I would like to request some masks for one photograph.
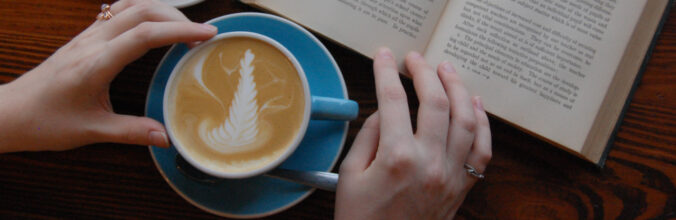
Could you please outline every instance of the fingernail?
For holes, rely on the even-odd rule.
[[[209,24],[201,24],[201,27],[205,30],[209,32],[216,32],[217,30],[218,29],[214,26]]]
[[[156,131],[152,131],[149,136],[152,144],[154,145],[162,147],[166,147],[169,145],[167,137],[165,132]]]
[[[452,64],[450,62],[446,61],[445,60],[442,64],[443,71],[449,73],[455,73],[456,71]]]
[[[413,52],[410,52],[410,58],[416,59],[420,59],[422,58],[421,54],[415,51],[411,51]]]
[[[474,103],[476,108],[481,111],[484,111],[483,105],[481,99],[481,97],[480,96],[476,96],[475,98],[474,96]]]
[[[188,47],[189,48],[191,49],[195,47],[200,43],[198,42],[189,42],[191,43],[186,43]]]
[[[377,56],[380,58],[385,59],[393,59],[393,56],[391,50],[388,48],[380,48]]]

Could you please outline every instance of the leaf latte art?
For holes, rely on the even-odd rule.
[[[190,155],[205,164],[209,164],[220,169],[231,171],[253,169],[277,158],[290,146],[300,130],[304,114],[305,99],[301,80],[294,66],[283,53],[273,46],[258,40],[246,38],[229,38],[206,46],[195,52],[181,67],[175,85],[176,89],[170,96],[174,107],[169,113],[172,118],[172,134]]]
[[[212,148],[220,152],[228,153],[242,151],[242,147],[253,143],[258,133],[258,105],[256,99],[257,92],[253,74],[254,66],[251,65],[255,57],[250,50],[246,50],[244,58],[241,59],[239,72],[240,78],[235,94],[229,109],[229,117],[219,126],[210,130],[207,127],[207,123],[201,122],[199,126],[199,131],[200,137]],[[202,88],[212,94],[206,86]],[[198,81],[203,81],[199,78]]]

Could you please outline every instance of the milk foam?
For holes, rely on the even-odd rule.
[[[257,92],[253,72],[255,68],[252,63],[256,56],[248,49],[244,56],[240,61],[239,73],[240,77],[234,97],[228,111],[229,115],[224,121],[214,128],[209,127],[209,121],[205,120],[201,121],[198,126],[200,139],[214,150],[224,153],[235,153],[249,150],[253,147],[257,147],[254,143],[259,132],[258,124],[258,111],[259,107],[256,98]],[[206,59],[206,55],[200,58],[194,70],[194,76],[199,83],[202,89],[209,94],[225,108],[223,104],[204,83],[202,78],[203,66]],[[230,72],[224,66],[224,70],[230,74]]]
[[[185,147],[182,152],[206,167],[225,172],[241,172],[262,167],[274,161],[287,151],[290,146],[296,143],[303,122],[305,104],[302,83],[296,69],[283,53],[267,43],[243,38],[231,38],[218,43],[208,45],[197,52],[188,60],[181,70],[173,97],[174,109],[169,114],[175,119],[171,127],[173,140]]]

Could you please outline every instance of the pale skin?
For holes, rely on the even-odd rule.
[[[388,48],[382,48],[373,59],[378,105],[378,111],[367,119],[340,168],[340,180],[336,196],[335,219],[448,219],[454,216],[466,195],[477,179],[469,175],[463,167],[465,163],[472,165],[480,172],[484,171],[491,157],[491,138],[488,120],[478,97],[471,98],[450,63],[442,63],[435,69],[429,66],[418,53],[412,52],[406,57],[406,65],[411,75],[420,104],[418,113],[417,130],[413,131],[405,92],[400,81],[394,58]],[[40,65],[12,82],[0,86],[0,153],[24,151],[59,151],[99,142],[110,142],[142,145],[169,146],[165,129],[161,123],[146,117],[114,114],[109,97],[110,82],[127,64],[140,57],[150,49],[181,42],[193,45],[211,38],[218,32],[214,26],[190,22],[180,11],[154,0],[121,0],[110,6],[114,17],[107,21],[96,21]]]
[[[156,1],[130,1],[125,0],[114,3],[110,10],[115,16],[107,21],[96,21],[81,33],[37,67],[10,83],[0,86],[0,141],[0,152],[33,151],[59,151],[99,142],[112,142],[143,145],[169,146],[166,132],[162,124],[150,118],[115,114],[112,108],[109,97],[109,86],[114,77],[129,63],[145,54],[149,49],[180,42],[191,43],[208,40],[218,32],[214,26],[190,22],[182,13],[174,8]]]
[[[410,52],[406,58],[406,65],[412,77],[416,93],[420,102],[417,121],[417,130],[413,133],[405,90],[400,81],[397,66],[390,50],[383,47],[374,58],[374,70],[378,107],[378,111],[367,119],[355,140],[351,149],[340,168],[340,176],[337,193],[335,215],[336,219],[449,219],[453,218],[466,195],[477,179],[469,175],[463,166],[466,162],[482,173],[491,159],[491,137],[488,119],[479,97],[470,98],[453,66],[447,62],[442,63],[435,69],[431,68],[417,52]]]

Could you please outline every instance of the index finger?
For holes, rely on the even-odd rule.
[[[380,124],[382,135],[393,135],[400,137],[412,136],[412,128],[406,94],[399,77],[397,66],[391,51],[386,48],[381,48],[376,56],[374,60],[374,72],[376,88],[376,93],[378,101],[378,109],[380,117]]]
[[[100,68],[96,77],[103,77],[103,81],[111,81],[120,70],[127,64],[139,58],[150,49],[175,43],[184,42],[204,41],[214,36],[217,31],[216,27],[206,24],[202,24],[190,22],[182,22],[174,21],[172,22],[145,22],[125,32],[107,43],[104,53],[100,58],[99,62],[100,64],[95,67]]]
[[[105,26],[100,30],[106,39],[111,39],[132,28],[143,22],[183,21],[190,21],[185,15],[175,8],[160,2],[149,1],[145,1],[141,3],[136,3],[132,5],[120,12],[115,14],[113,18],[105,22]]]
[[[110,9],[113,14],[118,14],[123,11],[135,5],[141,4],[152,3],[157,3],[157,1],[153,0],[119,0],[112,4]]]

